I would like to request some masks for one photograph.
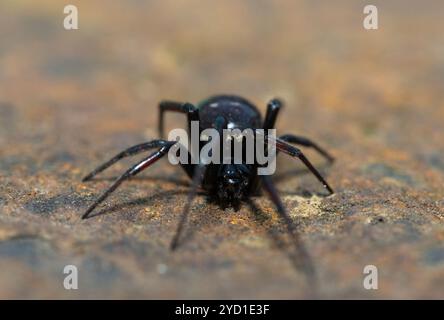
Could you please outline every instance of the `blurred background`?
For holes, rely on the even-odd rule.
[[[254,213],[245,205],[239,212],[221,210],[201,197],[194,202],[188,235],[174,255],[167,250],[188,191],[188,181],[184,174],[165,160],[125,185],[106,201],[100,216],[81,222],[80,215],[105,187],[134,160],[124,161],[92,183],[80,183],[81,178],[95,166],[127,147],[157,137],[157,103],[164,98],[195,103],[217,93],[234,93],[250,99],[263,113],[268,99],[278,96],[287,103],[277,122],[277,134],[292,133],[310,137],[333,154],[338,162],[328,167],[319,156],[307,149],[307,154],[322,171],[337,193],[326,199],[317,181],[299,163],[281,156],[275,181],[319,272],[319,295],[323,298],[444,298],[444,125],[444,80],[443,1],[424,1],[326,1],[204,0],[49,1],[1,0],[0,5],[0,257],[0,298],[308,298],[303,274],[294,268],[284,229],[266,197],[254,199],[262,213]],[[63,266],[73,264],[79,268],[79,290],[63,289]],[[79,30],[64,30],[64,5],[76,4],[79,14]],[[364,5],[377,5],[379,16],[379,30],[363,29]],[[366,290],[363,286],[365,264],[379,267],[379,290]],[[185,118],[179,115],[168,116],[169,128],[185,126]]]

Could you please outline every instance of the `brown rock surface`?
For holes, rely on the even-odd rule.
[[[365,31],[362,26],[364,1],[336,1],[334,7],[319,1],[112,1],[73,1],[79,8],[80,30],[63,30],[63,6],[60,1],[5,1],[0,4],[0,298],[308,298],[303,275],[292,266],[286,235],[271,204],[264,196],[254,200],[261,212],[252,213],[246,205],[239,211],[223,211],[200,197],[194,202],[187,235],[177,253],[168,251],[186,196],[189,182],[181,170],[162,161],[123,186],[99,209],[102,215],[83,221],[79,218],[85,209],[132,160],[124,161],[88,184],[79,182],[84,174],[125,147],[156,137],[157,101],[166,98],[196,102],[214,93],[236,93],[252,99],[263,112],[268,99],[276,95],[287,101],[278,123],[278,133],[292,132],[312,137],[336,156],[337,162],[329,168],[312,150],[306,153],[322,170],[337,193],[326,198],[320,185],[298,162],[281,155],[275,181],[314,261],[319,277],[319,295],[324,298],[444,298],[444,59],[442,1],[374,1],[380,13],[379,31]],[[79,268],[79,289],[68,291],[63,288],[63,266],[73,264]],[[379,290],[368,291],[363,288],[363,267],[372,264],[379,268]],[[167,120],[170,128],[184,125],[184,117],[171,115]],[[269,230],[280,230],[278,240]]]

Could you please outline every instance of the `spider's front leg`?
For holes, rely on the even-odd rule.
[[[334,162],[334,157],[332,156],[325,150],[319,146],[314,142],[306,137],[298,136],[290,134],[286,134],[281,136],[278,138],[289,143],[296,144],[304,146],[313,148],[315,150],[327,159],[330,163]]]
[[[155,148],[159,148],[170,145],[171,143],[170,141],[162,140],[152,140],[154,141],[147,142],[133,146],[119,153],[108,161],[104,163],[95,169],[82,179],[83,182],[91,180],[95,176],[99,173],[103,171],[122,159],[127,157],[136,155],[142,152],[150,150]]]
[[[170,246],[170,250],[175,250],[178,246],[181,234],[184,226],[187,220],[190,210],[192,202],[197,194],[197,190],[202,183],[206,173],[207,167],[206,165],[202,163],[202,159],[199,159],[199,164],[195,165],[193,173],[192,182],[191,188],[188,194],[187,201],[183,210],[182,215],[180,220],[175,234]],[[220,140],[222,136],[222,130],[227,128],[227,120],[222,116],[218,116],[215,121],[215,128],[219,133]]]
[[[195,197],[197,193],[197,190],[201,184],[205,175],[206,166],[202,164],[198,164],[195,168],[192,181],[191,188],[188,194],[186,203],[184,208],[175,234],[170,245],[170,250],[174,250],[178,247],[180,237],[182,233],[183,228],[187,220],[190,210],[192,202]]]
[[[157,151],[145,158],[141,161],[134,165],[118,178],[116,180],[85,212],[82,217],[82,219],[88,218],[91,212],[114,191],[118,188],[121,183],[144,170],[168,153],[169,149],[177,142],[174,141],[164,141],[163,146]],[[107,168],[106,164],[110,165],[116,161],[112,162],[114,158],[100,167],[98,168]]]
[[[305,156],[302,151],[283,140],[279,138],[275,138],[264,134],[263,130],[256,130],[256,135],[262,136],[265,140],[263,141],[266,143],[271,142],[275,144],[276,148],[276,153],[280,151],[289,155],[292,157],[296,157],[300,159],[305,165],[317,178],[332,195],[334,192],[333,190],[318,171]]]
[[[330,193],[331,194],[335,193],[334,192],[333,190],[318,171],[305,156],[302,152],[302,151],[297,148],[278,138],[275,141],[276,145],[276,149],[277,151],[281,151],[293,157],[295,157],[299,158],[312,173],[312,174],[316,176],[317,178]]]

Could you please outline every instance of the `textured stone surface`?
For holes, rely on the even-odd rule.
[[[81,213],[110,182],[134,160],[123,161],[91,183],[80,183],[81,176],[123,148],[156,137],[157,102],[164,98],[196,102],[214,93],[236,93],[248,97],[264,111],[267,100],[276,95],[287,101],[278,123],[278,133],[293,132],[311,137],[334,153],[338,161],[331,167],[309,149],[306,154],[320,167],[337,193],[327,198],[318,182],[298,163],[281,155],[275,181],[318,271],[320,298],[444,298],[444,125],[444,61],[442,1],[373,1],[380,10],[380,30],[369,32],[362,28],[364,1],[337,1],[334,8],[320,1],[112,1],[72,1],[80,10],[80,30],[68,32],[63,29],[63,8],[60,1],[7,1],[0,2],[0,199],[0,298],[308,298],[304,275],[293,266],[289,241],[270,202],[263,196],[253,200],[259,209],[254,214],[245,204],[239,212],[221,210],[200,197],[195,201],[187,234],[177,252],[167,250],[187,195],[188,180],[181,170],[163,161],[121,187],[98,211],[103,214],[82,222]],[[62,269],[67,264],[77,265],[80,273],[79,291],[64,291]],[[375,264],[379,271],[379,290],[369,292],[362,287],[364,265]],[[184,125],[182,116],[168,116],[169,128]]]

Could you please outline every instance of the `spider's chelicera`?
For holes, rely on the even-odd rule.
[[[211,136],[206,139],[198,139],[198,143],[191,143],[191,151],[186,147],[185,159],[183,158],[184,150],[180,148],[185,144],[185,140],[170,139],[166,140],[160,139],[136,145],[123,151],[97,168],[85,177],[83,181],[89,180],[99,173],[123,158],[154,149],[158,149],[127,170],[87,209],[82,218],[88,218],[91,212],[114,191],[122,182],[139,173],[167,154],[173,149],[172,154],[180,153],[179,157],[183,161],[177,161],[192,181],[190,191],[175,235],[171,244],[171,250],[176,248],[192,202],[199,188],[203,189],[224,208],[231,206],[237,210],[241,202],[256,194],[262,189],[266,191],[275,205],[280,216],[285,223],[290,234],[296,235],[294,225],[285,208],[276,190],[269,174],[259,174],[261,169],[266,168],[266,163],[260,161],[260,155],[257,140],[261,138],[267,147],[263,151],[263,155],[268,162],[274,160],[273,148],[290,156],[301,160],[331,194],[333,190],[300,150],[291,144],[295,144],[313,148],[331,162],[333,158],[323,149],[307,138],[290,134],[274,137],[269,136],[268,129],[273,129],[278,114],[282,104],[277,98],[269,101],[264,121],[255,106],[244,98],[232,95],[218,95],[205,100],[196,106],[189,103],[181,103],[169,101],[160,102],[159,109],[160,113],[158,127],[160,136],[164,137],[164,112],[169,111],[182,113],[187,115],[188,123],[188,130],[192,132],[192,125],[198,124],[198,137]],[[224,133],[228,129],[241,131],[250,130],[254,133],[253,140],[249,141],[247,136],[242,135],[240,147],[244,152],[236,154],[236,146],[227,149],[227,144],[220,144],[215,148],[215,140],[227,141]],[[208,135],[206,129],[212,129],[213,133]],[[237,139],[228,139],[231,145]],[[256,146],[256,152],[251,152],[251,148]],[[253,154],[253,160],[247,158]]]

